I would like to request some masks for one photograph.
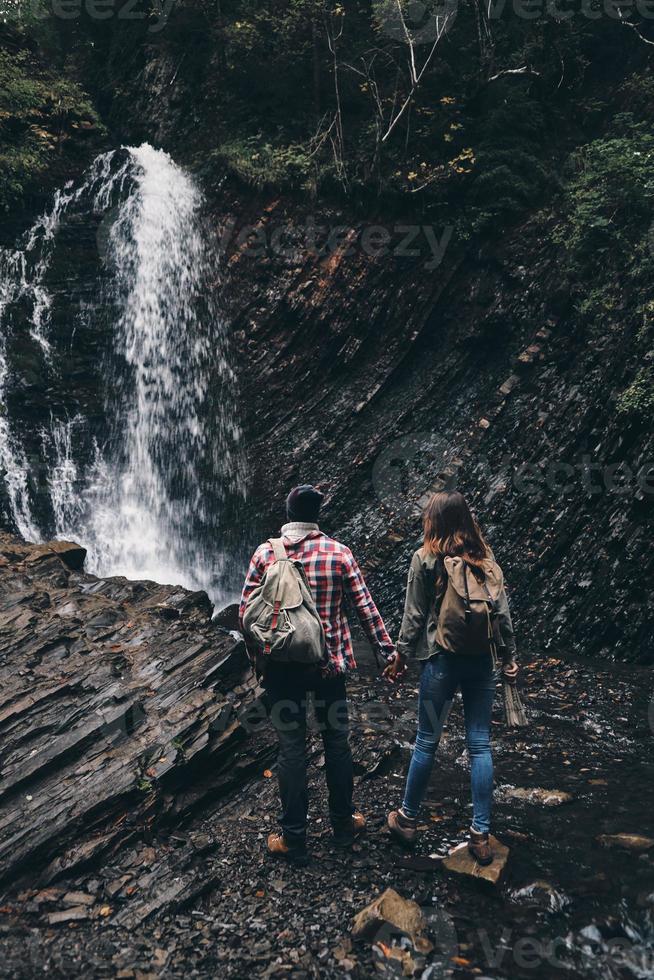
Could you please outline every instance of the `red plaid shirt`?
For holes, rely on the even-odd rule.
[[[326,671],[332,674],[342,674],[356,667],[349,624],[343,608],[344,595],[349,596],[356,610],[359,619],[369,641],[386,659],[395,653],[395,648],[388,634],[380,614],[370,594],[360,569],[349,548],[324,534],[315,526],[298,541],[292,541],[282,533],[288,556],[302,561],[325,632],[327,661]],[[242,593],[239,613],[242,626],[246,603],[252,591],[261,581],[265,571],[274,561],[273,548],[266,542],[256,550],[251,560]]]

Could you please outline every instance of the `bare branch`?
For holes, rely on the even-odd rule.
[[[506,69],[497,73],[489,78],[487,82],[492,82],[502,77],[509,76],[522,76],[527,75],[535,77],[540,77],[540,72],[526,66],[522,66],[521,68],[513,69]]]
[[[643,43],[649,46],[654,46],[654,41],[650,40],[643,35],[635,24],[625,19],[622,11],[619,6],[616,6],[620,22],[623,26],[628,27],[632,30]]]
[[[395,115],[391,115],[391,120],[381,142],[386,142],[411,103],[422,79],[433,58],[437,47],[447,29],[454,13],[450,12],[441,20],[438,16],[436,23],[437,35],[419,73],[416,72],[414,56],[413,42],[409,39],[410,59],[410,69],[412,84],[408,95]]]
[[[417,80],[414,43],[405,21],[400,0],[396,0],[399,15],[405,37],[409,50],[410,75],[413,86],[415,85]]]

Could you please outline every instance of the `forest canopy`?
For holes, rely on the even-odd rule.
[[[46,91],[52,91],[59,115],[92,119],[84,88],[109,126],[129,137],[144,124],[143,99],[148,98],[150,116],[165,114],[172,138],[187,153],[199,152],[253,187],[275,186],[352,196],[412,197],[414,205],[429,206],[455,202],[470,209],[470,227],[483,226],[488,220],[515,216],[539,201],[560,182],[561,163],[575,147],[593,138],[617,112],[632,111],[637,119],[648,111],[646,71],[654,36],[648,4],[613,6],[609,0],[581,0],[557,4],[536,0],[429,0],[425,3],[402,0],[355,0],[345,3],[310,0],[34,0],[8,3],[6,19],[15,28],[11,71],[3,64],[3,113],[11,113],[14,128],[25,114],[49,107]],[[61,78],[19,84],[26,57],[22,43],[33,61],[38,51],[61,71]],[[38,135],[32,130],[24,152],[39,156]]]

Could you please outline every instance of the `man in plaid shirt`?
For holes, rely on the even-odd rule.
[[[320,531],[317,521],[323,495],[312,486],[303,485],[290,492],[286,505],[289,522],[282,527],[281,533],[288,556],[302,562],[325,633],[325,664],[320,667],[265,661],[263,677],[271,720],[277,732],[279,744],[278,773],[282,812],[280,817],[281,833],[269,835],[268,846],[271,853],[302,863],[306,862],[306,831],[308,800],[306,764],[306,706],[309,693],[313,695],[315,713],[324,744],[330,815],[336,843],[347,846],[365,826],[365,818],[352,807],[353,771],[350,746],[345,677],[355,666],[350,629],[343,607],[345,596],[350,599],[370,643],[388,660],[394,657],[395,649],[350,549]],[[250,563],[240,602],[241,627],[248,598],[274,560],[273,548],[267,541],[256,550]]]

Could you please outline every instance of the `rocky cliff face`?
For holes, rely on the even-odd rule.
[[[223,293],[238,350],[246,440],[251,464],[251,512],[245,524],[252,546],[279,526],[284,494],[294,482],[319,481],[328,492],[323,524],[359,552],[386,615],[398,624],[405,572],[421,528],[413,506],[432,486],[455,485],[468,495],[507,574],[521,647],[652,662],[654,626],[645,586],[652,567],[652,433],[616,415],[616,397],[634,375],[633,337],[626,321],[609,323],[602,337],[579,330],[571,313],[575,284],[569,281],[546,220],[537,217],[493,242],[467,249],[444,229],[430,226],[432,240],[448,243],[439,266],[421,225],[395,221],[383,250],[368,223],[322,207],[310,221],[333,232],[332,245],[317,255],[313,243],[325,245],[326,231],[307,237],[307,207],[271,198],[231,204],[236,220],[224,235],[226,272]],[[409,233],[417,255],[396,254]],[[376,256],[363,243],[374,234]],[[287,244],[281,255],[274,236]]]

